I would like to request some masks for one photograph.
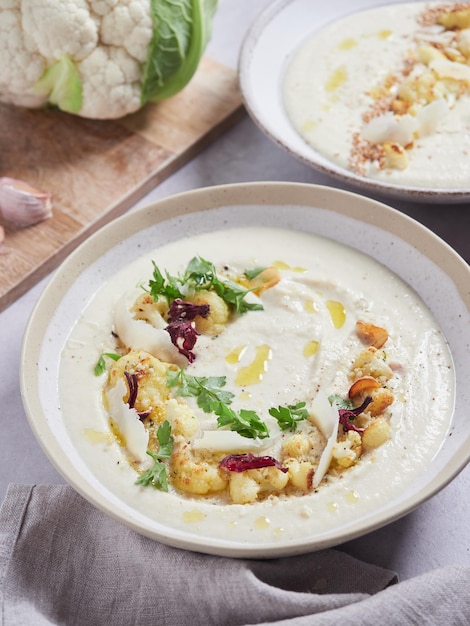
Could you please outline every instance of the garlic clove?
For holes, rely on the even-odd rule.
[[[2,176],[0,179],[0,211],[5,220],[9,221],[18,226],[22,227],[29,226],[46,219],[52,217],[52,209],[51,194],[36,188],[24,181]]]

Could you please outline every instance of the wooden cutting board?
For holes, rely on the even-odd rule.
[[[235,71],[208,58],[203,58],[197,72],[187,87],[173,98],[158,104],[149,104],[136,113],[119,120],[107,121],[88,120],[57,111],[25,110],[0,105],[0,175],[21,179],[53,194],[53,217],[28,228],[16,228],[0,218],[6,234],[5,242],[0,247],[0,312],[53,269],[80,243],[100,227],[123,213],[138,200],[193,157],[243,116],[244,110]]]

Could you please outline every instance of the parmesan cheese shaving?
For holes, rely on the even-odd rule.
[[[170,336],[164,329],[157,329],[147,322],[133,318],[127,306],[127,295],[125,294],[117,303],[115,309],[114,318],[115,330],[121,341],[125,346],[143,350],[164,361],[180,364],[182,360],[177,348],[172,344]]]
[[[445,59],[434,59],[429,63],[429,67],[437,74],[439,78],[451,78],[455,80],[470,83],[470,67],[462,63],[452,61]]]
[[[376,144],[382,144],[386,142],[394,142],[406,147],[413,139],[413,135],[418,129],[418,122],[416,118],[407,114],[397,120],[392,112],[388,112],[383,115],[372,119],[364,128],[361,134],[366,140]]]
[[[419,136],[422,137],[436,132],[439,126],[449,113],[449,107],[447,103],[444,99],[438,99],[425,106],[417,112],[417,117],[419,124]]]
[[[309,412],[310,416],[309,418],[312,423],[314,423],[325,437],[329,438],[333,430],[337,429],[337,426],[339,422],[339,416],[337,410],[332,407],[326,395],[323,391],[319,391],[312,403],[311,403]]]
[[[312,481],[312,487],[315,489],[320,483],[328,470],[332,457],[333,449],[337,439],[339,420],[339,414],[337,410],[331,406],[325,393],[320,391],[315,398],[311,405],[310,410],[311,414],[310,419],[319,429],[327,439],[326,445],[322,453]]]
[[[268,415],[264,420],[270,432],[270,436],[264,439],[243,437],[238,432],[220,429],[203,431],[200,437],[194,440],[192,447],[197,450],[210,450],[216,452],[243,452],[261,450],[269,448],[273,446],[273,442],[280,437],[282,432],[277,421]]]
[[[220,452],[242,452],[259,450],[271,446],[271,440],[263,440],[258,438],[250,439],[242,436],[235,431],[215,430],[203,432],[201,437],[195,440],[192,445],[193,449],[198,450],[210,450]]]
[[[123,379],[119,379],[116,384],[107,394],[109,405],[109,412],[111,417],[123,440],[124,445],[129,453],[136,461],[143,462],[147,459],[146,453],[149,439],[149,435],[143,424],[140,420],[137,412],[134,408],[130,408],[122,399],[126,393],[126,386]]]

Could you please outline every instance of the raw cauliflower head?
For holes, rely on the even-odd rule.
[[[163,100],[183,88],[194,74],[210,35],[211,22],[218,0],[3,0],[0,4],[0,57],[3,61],[0,65],[0,100],[5,103],[25,107],[40,107],[49,103],[69,112],[85,117],[99,119],[117,118],[138,110],[146,101]]]

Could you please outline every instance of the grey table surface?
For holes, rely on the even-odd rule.
[[[468,467],[435,496],[401,519],[367,535],[342,545],[340,549],[368,562],[395,570],[402,580],[445,565],[470,565],[470,544],[468,528],[470,517],[470,471]],[[239,123],[183,168],[148,194],[136,207],[182,191],[219,184],[253,181],[290,181],[319,184],[348,189],[337,181],[313,170],[296,160],[268,139],[247,116]],[[9,483],[31,484],[64,483],[63,479],[43,453],[30,428],[23,408],[19,384],[20,350],[25,327],[35,305],[50,277],[47,277],[0,314],[0,369],[2,381],[0,387],[0,501],[4,498]],[[246,33],[256,16],[269,4],[271,0],[221,0],[215,20],[212,38],[206,54],[233,68],[237,67],[239,51]],[[368,194],[405,213],[428,227],[453,247],[466,261],[470,262],[470,204],[444,206],[392,200]]]

